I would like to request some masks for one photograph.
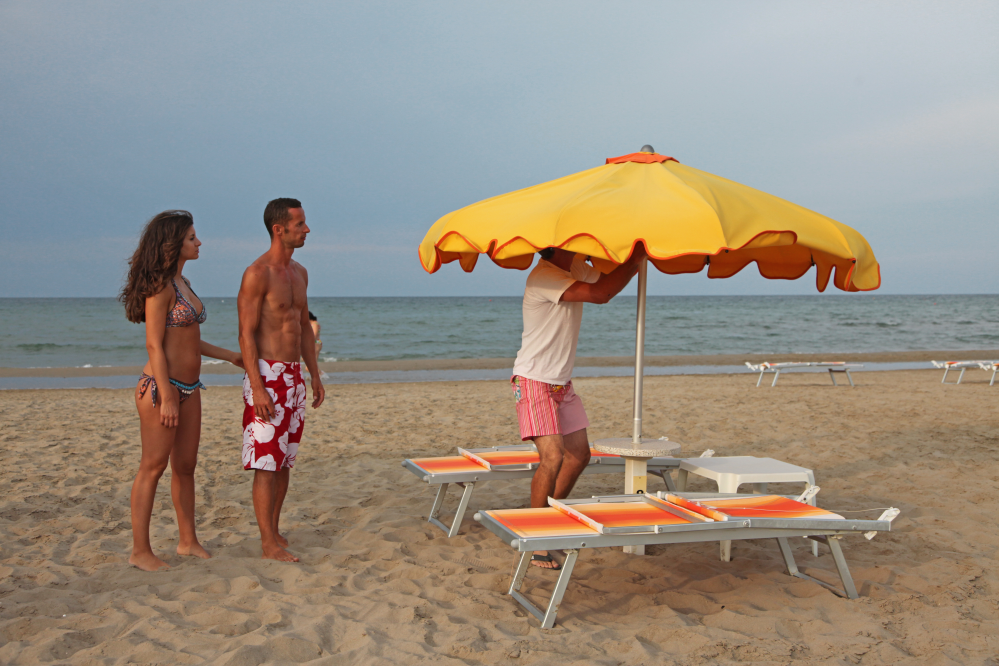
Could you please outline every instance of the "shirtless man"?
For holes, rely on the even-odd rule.
[[[289,542],[279,533],[279,518],[304,426],[306,391],[299,358],[303,359],[310,373],[314,409],[322,404],[325,394],[317,364],[317,349],[307,303],[308,274],[304,267],[291,259],[294,250],[303,246],[309,230],[301,204],[297,199],[281,198],[267,203],[263,219],[271,238],[271,248],[244,271],[238,297],[239,343],[247,373],[243,385],[244,402],[242,459],[245,470],[255,469],[252,493],[254,508],[260,532],[264,558],[293,562],[299,560],[285,549]]]

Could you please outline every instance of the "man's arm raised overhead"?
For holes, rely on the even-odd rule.
[[[252,392],[254,410],[257,417],[268,422],[274,415],[273,401],[265,388],[259,370],[259,353],[256,341],[256,333],[260,325],[264,300],[266,296],[268,283],[266,269],[252,264],[244,272],[237,300],[239,327],[239,344],[244,365]]]
[[[609,273],[601,275],[595,283],[576,281],[561,295],[560,302],[584,302],[598,304],[605,304],[620,292],[627,285],[638,270],[640,260],[646,256],[643,244],[638,244],[629,259]]]

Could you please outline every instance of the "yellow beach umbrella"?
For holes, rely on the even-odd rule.
[[[503,268],[528,269],[537,250],[553,246],[592,257],[595,267],[606,273],[629,258],[638,242],[643,243],[652,265],[667,274],[695,273],[707,269],[708,278],[728,278],[755,261],[762,276],[773,279],[798,279],[815,265],[818,291],[824,291],[831,277],[835,286],[844,291],[868,291],[880,287],[880,269],[868,242],[851,227],[777,197],[683,164],[646,146],[639,152],[607,160],[605,165],[475,203],[441,217],[427,233],[419,248],[420,261],[427,272],[436,272],[442,264],[457,260],[466,272],[472,271],[481,253]],[[636,342],[635,441],[641,441],[641,395],[647,267],[643,260],[639,273],[638,333]]]

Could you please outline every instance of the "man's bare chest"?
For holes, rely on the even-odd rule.
[[[265,299],[265,309],[269,315],[279,318],[294,317],[299,317],[306,302],[306,286],[304,281],[301,277],[296,275],[289,277],[278,275],[271,278],[267,295]]]

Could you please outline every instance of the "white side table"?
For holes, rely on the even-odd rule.
[[[788,482],[802,482],[808,489],[816,484],[812,470],[770,458],[760,458],[748,456],[684,459],[680,464],[676,486],[679,492],[685,490],[689,474],[693,474],[714,480],[720,493],[736,493],[741,484],[752,484],[754,493],[767,493],[767,483]],[[721,541],[720,546],[721,561],[730,561],[731,553],[731,541]],[[813,554],[817,556],[818,544],[812,541]],[[809,504],[815,505],[815,497],[808,499]]]
[[[618,455],[625,459],[625,475],[624,494],[647,493],[647,462],[650,458],[671,456],[680,450],[680,445],[666,440],[643,438],[640,443],[636,443],[630,438],[608,438],[594,441],[592,445],[599,452]],[[640,555],[644,555],[645,545],[624,546],[624,552]]]

